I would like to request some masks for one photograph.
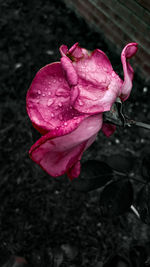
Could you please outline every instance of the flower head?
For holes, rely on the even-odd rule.
[[[59,48],[62,56],[60,62],[55,62],[44,67],[37,73],[27,93],[27,111],[34,127],[43,135],[31,148],[29,153],[32,159],[51,175],[55,177],[67,173],[71,180],[80,174],[80,160],[84,151],[94,142],[98,132],[102,126],[102,112],[110,110],[117,97],[121,97],[122,100],[126,100],[130,93],[132,85],[133,71],[130,65],[126,60],[136,53],[137,48],[137,44],[133,43],[127,45],[123,50],[121,57],[124,73],[124,81],[121,80],[118,75],[114,72],[110,62],[106,55],[101,50],[97,49],[92,52],[87,51],[86,49],[82,48],[76,43],[68,50],[67,46],[63,45]],[[103,127],[103,131],[108,135],[107,131],[108,127]],[[109,126],[109,135],[111,130]]]

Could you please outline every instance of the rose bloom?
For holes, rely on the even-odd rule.
[[[104,111],[109,111],[118,97],[124,102],[129,96],[132,88],[133,70],[128,61],[137,51],[137,43],[131,43],[126,45],[121,54],[121,58],[124,74],[124,81],[119,77],[113,69],[109,60],[103,51],[96,49],[92,52],[87,51],[86,49],[82,48],[76,43],[69,50],[65,44],[60,47],[61,58],[60,62],[55,62],[47,65],[38,71],[27,93],[27,111],[34,127],[40,132],[42,136],[31,148],[29,152],[31,159],[43,168],[48,174],[55,177],[60,176],[66,173],[70,179],[78,177],[80,173],[80,161],[83,153],[94,141],[100,129],[108,136],[112,134],[115,128],[103,123],[103,119],[102,115]]]

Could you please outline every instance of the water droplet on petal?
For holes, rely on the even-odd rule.
[[[30,103],[29,102],[28,107],[32,108],[34,106],[32,105],[34,104]]]
[[[42,96],[44,97],[45,95],[43,92]]]
[[[49,99],[47,103],[48,106],[51,106],[53,103],[54,102],[53,99]]]
[[[49,97],[51,94],[51,92],[48,92]]]
[[[51,113],[51,117],[54,118],[55,117],[54,113]]]
[[[67,126],[67,122],[64,122],[64,125]]]
[[[59,118],[62,122],[63,118],[62,114],[59,114]]]
[[[37,92],[40,96],[41,92],[39,89]]]
[[[60,107],[62,107],[62,103],[61,102],[57,105]]]
[[[115,72],[112,72],[112,77],[115,77]]]
[[[79,98],[78,102],[80,106],[83,106],[83,103]]]
[[[70,94],[69,91],[62,89],[58,89],[56,92],[56,96],[61,97],[67,98]]]

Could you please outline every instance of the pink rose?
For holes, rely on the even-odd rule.
[[[104,133],[108,136],[114,131],[114,127],[107,127],[102,120],[102,112],[110,110],[117,97],[120,97],[123,101],[128,98],[132,87],[133,71],[127,59],[133,56],[137,50],[137,43],[129,43],[122,51],[121,57],[124,73],[124,83],[113,70],[110,62],[106,55],[101,50],[97,49],[91,52],[79,47],[77,43],[68,50],[67,46],[63,45],[59,48],[62,56],[61,62],[55,62],[44,67],[37,73],[27,93],[27,111],[34,127],[43,135],[31,148],[29,152],[31,158],[45,170],[46,172],[55,177],[67,173],[70,179],[78,177],[80,173],[80,160],[84,151],[94,142],[99,130],[103,127]]]

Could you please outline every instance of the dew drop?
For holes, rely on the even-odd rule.
[[[43,92],[42,96],[44,97],[45,95]]]
[[[63,118],[62,113],[61,115],[60,113],[59,118],[62,122]]]
[[[53,99],[49,99],[47,103],[48,106],[51,106],[53,103],[54,102]]]
[[[55,94],[57,95],[55,96],[62,97],[66,98],[70,95],[68,91],[63,89],[58,89]]]
[[[51,94],[51,92],[48,92],[49,97]]]
[[[27,105],[31,108],[34,106],[32,105],[34,104],[30,103]]]
[[[61,102],[57,105],[60,107],[62,107],[62,103]]]
[[[64,125],[67,126],[67,122],[64,122]]]
[[[39,89],[37,92],[40,96],[41,92]]]
[[[54,113],[51,113],[51,117],[54,118],[55,117]]]
[[[79,105],[82,106],[83,106],[83,102],[80,100],[78,100]]]
[[[112,73],[112,77],[115,77],[115,73],[113,71]]]

